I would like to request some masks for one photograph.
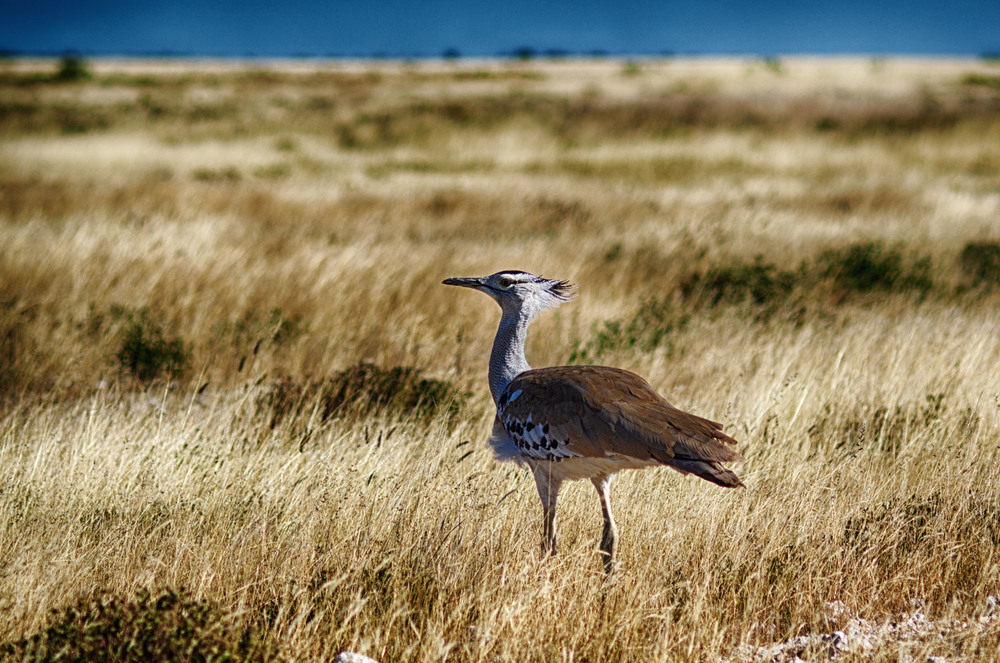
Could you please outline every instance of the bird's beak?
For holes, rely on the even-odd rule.
[[[471,278],[451,278],[445,279],[442,283],[446,285],[450,285],[473,288],[477,289],[483,287],[484,284],[482,278],[469,277]]]

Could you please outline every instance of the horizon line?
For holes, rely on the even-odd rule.
[[[139,51],[103,51],[68,48],[25,51],[0,47],[0,60],[33,59],[57,59],[67,57],[90,59],[193,59],[262,61],[266,60],[299,61],[509,61],[521,62],[542,61],[620,59],[654,59],[745,58],[768,59],[786,57],[825,58],[866,58],[879,59],[902,58],[1000,60],[1000,51],[965,52],[911,51],[808,51],[803,50],[775,51],[674,51],[667,49],[656,51],[614,51],[598,49],[582,50],[517,48],[490,54],[484,53],[463,54],[456,49],[447,48],[437,53],[393,53],[383,52],[361,53],[299,53],[211,52],[161,50]]]

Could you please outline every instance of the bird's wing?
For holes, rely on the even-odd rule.
[[[636,374],[621,369],[589,366],[569,366],[530,370],[518,375],[505,389],[498,402],[498,418],[525,455],[542,459],[555,452],[560,456],[605,457],[623,455],[642,460],[654,460],[724,485],[740,485],[737,477],[717,464],[743,460],[731,447],[737,442],[724,433],[720,424],[677,409],[656,393],[648,383]],[[725,476],[705,476],[701,469],[723,472]]]

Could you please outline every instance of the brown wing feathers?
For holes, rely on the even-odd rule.
[[[537,369],[520,374],[508,387],[500,403],[503,412],[522,422],[531,413],[537,423],[544,418],[556,435],[565,435],[572,451],[582,456],[599,457],[608,452],[644,459],[652,459],[723,486],[743,486],[735,474],[718,464],[743,460],[731,447],[737,441],[722,432],[722,425],[675,408],[655,392],[644,379],[628,371],[607,367],[572,366]]]

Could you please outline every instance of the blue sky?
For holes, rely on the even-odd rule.
[[[452,47],[463,55],[494,55],[527,46],[541,52],[554,48],[579,53],[597,51],[632,54],[880,54],[975,55],[1000,52],[1000,0],[887,0],[844,0],[840,2],[717,0],[657,2],[646,0],[530,0],[421,2],[417,0],[390,0],[362,2],[306,0],[291,2],[252,0],[105,0],[69,2],[63,0],[3,1],[0,23],[0,48],[25,53],[76,51],[86,54],[140,54],[162,52],[233,56],[344,55],[435,56]]]

